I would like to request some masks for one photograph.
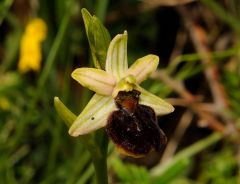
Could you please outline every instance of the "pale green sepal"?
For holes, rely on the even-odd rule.
[[[103,96],[96,94],[95,94],[81,113],[74,122],[72,126],[70,127],[69,132],[70,135],[75,137],[81,135],[87,134],[91,132],[106,126],[107,122],[107,119],[110,113],[117,109],[116,108],[116,107],[113,100],[111,96],[109,97]]]
[[[58,97],[54,97],[54,105],[57,112],[61,118],[66,124],[69,128],[77,118],[77,116],[68,109],[61,101]],[[97,146],[96,148],[96,144],[94,140],[94,135],[92,134],[87,134],[89,135],[84,135],[79,138],[86,147],[92,154],[94,157],[101,156],[101,152]]]
[[[148,55],[143,57],[136,60],[127,71],[125,75],[133,75],[136,79],[137,83],[139,84],[146,79],[147,79],[150,74],[156,70],[159,63],[159,57],[155,55],[150,54]]]
[[[124,31],[124,34],[119,34],[113,38],[113,39],[110,43],[107,54],[106,64],[105,68],[106,72],[107,72],[114,75],[117,79],[118,80],[120,80],[123,76],[124,78],[124,73],[125,73],[128,67],[127,54],[127,31]]]
[[[145,105],[149,106],[155,110],[156,115],[163,115],[168,114],[174,111],[174,107],[170,104],[162,99],[151,93],[144,89],[139,86],[137,86],[136,89],[137,90],[141,92],[140,99],[139,103]]]
[[[112,93],[115,83],[115,78],[111,75],[102,70],[94,68],[78,68],[73,71],[71,75],[73,79],[74,79],[80,83],[80,84],[97,93],[101,95],[110,96]]]
[[[62,119],[66,124],[69,128],[72,125],[75,120],[76,120],[77,116],[68,109],[61,101],[58,97],[54,97],[54,106],[57,112]]]

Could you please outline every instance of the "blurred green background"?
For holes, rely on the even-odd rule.
[[[131,64],[136,59],[150,53],[160,56],[159,70],[143,83],[144,87],[155,94],[166,99],[176,107],[175,113],[158,118],[160,127],[164,130],[169,140],[165,150],[161,153],[153,153],[141,159],[134,159],[119,155],[110,142],[108,164],[109,183],[134,184],[159,184],[163,183],[180,184],[203,184],[207,183],[220,184],[235,184],[240,183],[240,136],[239,132],[240,118],[240,2],[236,0],[203,0],[199,1],[175,0],[78,0],[0,0],[0,183],[12,184],[17,183],[59,183],[76,184],[94,183],[94,171],[89,153],[77,138],[73,138],[68,135],[68,128],[58,116],[53,106],[53,96],[58,96],[75,114],[79,114],[93,93],[85,89],[70,78],[71,72],[76,68],[86,66],[93,66],[88,43],[81,14],[81,9],[85,8],[100,19],[109,31],[112,38],[117,34],[128,31],[128,59]],[[42,18],[47,24],[47,37],[42,46],[42,66],[40,71],[21,74],[18,69],[20,42],[25,28],[28,21],[36,17]]]

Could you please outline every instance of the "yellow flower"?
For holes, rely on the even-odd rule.
[[[45,22],[41,19],[39,18],[35,18],[28,23],[23,34],[20,44],[20,58],[18,64],[18,68],[21,73],[25,73],[31,70],[35,71],[39,71],[41,66],[41,61],[42,57],[41,50],[41,43],[45,40],[47,31],[47,26]]]

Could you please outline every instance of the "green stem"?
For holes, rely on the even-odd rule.
[[[46,61],[46,65],[45,65],[41,74],[38,81],[38,89],[35,97],[34,104],[39,97],[42,92],[43,89],[48,77],[50,72],[52,68],[57,55],[59,51],[61,45],[64,39],[65,34],[67,30],[71,14],[70,7],[65,14],[61,23],[59,30],[55,39],[53,43],[53,45],[50,51]]]
[[[97,184],[108,184],[108,180],[107,167],[107,159],[106,154],[105,156],[97,158],[94,158],[93,161],[94,166],[96,174]]]
[[[89,165],[85,170],[84,172],[76,183],[77,184],[86,184],[87,182],[93,174],[94,172],[94,170],[93,165]]]
[[[108,0],[98,0],[96,6],[97,4],[95,13],[98,18],[99,18],[103,23],[106,15],[107,6],[108,4]]]
[[[108,138],[106,133],[105,130],[101,129],[94,133],[95,137],[95,143],[96,145],[100,145],[99,147],[101,154],[99,155],[92,155],[93,159],[94,168],[95,168],[97,184],[108,184],[108,180],[107,165],[107,158],[108,142]]]

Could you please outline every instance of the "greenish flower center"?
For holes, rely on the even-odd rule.
[[[133,75],[129,75],[125,77],[120,80],[116,85],[113,90],[112,96],[114,99],[117,95],[119,91],[127,91],[125,92],[132,91],[134,89],[137,83],[135,77]]]

